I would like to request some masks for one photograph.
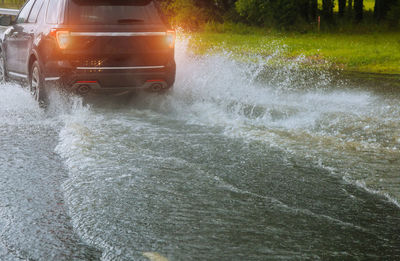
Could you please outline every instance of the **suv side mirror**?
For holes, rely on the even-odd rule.
[[[11,16],[7,15],[4,15],[0,16],[0,25],[3,26],[8,26],[12,25],[12,20],[13,20]]]

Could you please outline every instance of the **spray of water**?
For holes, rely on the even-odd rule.
[[[103,109],[76,106],[64,119],[65,125],[61,132],[57,152],[64,157],[71,176],[64,187],[74,226],[82,238],[103,250],[103,260],[110,260],[125,256],[133,256],[142,249],[130,249],[109,243],[113,234],[106,236],[87,230],[87,226],[102,215],[88,215],[83,208],[97,204],[94,198],[101,197],[97,192],[100,188],[96,181],[100,178],[114,183],[129,178],[140,184],[146,171],[141,168],[135,169],[125,164],[139,166],[158,161],[173,165],[188,165],[178,160],[159,157],[134,144],[145,138],[163,140],[174,139],[172,134],[163,134],[166,129],[162,126],[173,120],[189,126],[199,126],[216,130],[227,136],[247,142],[260,142],[296,155],[330,171],[334,175],[342,176],[345,181],[361,187],[372,193],[387,197],[392,202],[396,204],[400,194],[397,188],[400,180],[395,180],[400,168],[400,125],[398,121],[400,114],[397,104],[398,98],[382,96],[366,91],[356,90],[344,82],[334,81],[330,73],[304,69],[302,57],[288,64],[282,64],[280,68],[268,67],[270,57],[251,57],[257,62],[247,63],[235,59],[227,52],[198,57],[187,49],[187,40],[183,39],[177,45],[177,79],[174,89],[166,95],[139,95],[124,109],[116,108],[118,117],[108,115]],[[82,197],[81,187],[92,188],[91,197]],[[118,135],[106,131],[107,127],[119,126]],[[120,169],[128,169],[136,173],[134,178]],[[122,232],[110,227],[110,231],[123,237]],[[132,164],[131,157],[142,163]],[[98,223],[107,223],[107,216],[104,220],[97,220]],[[118,151],[125,151],[125,156],[118,155]],[[119,162],[117,167],[113,162],[116,158]],[[278,50],[274,55],[280,55]],[[133,136],[127,137],[128,132]]]
[[[178,65],[177,83],[172,93],[165,97],[148,97],[135,100],[135,104],[140,104],[162,113],[167,113],[178,119],[194,124],[218,127],[227,135],[248,140],[264,142],[307,158],[343,177],[347,181],[362,186],[386,196],[396,203],[400,196],[400,192],[397,188],[399,183],[400,155],[400,111],[398,107],[398,95],[379,93],[354,88],[354,83],[336,80],[337,75],[327,72],[304,69],[302,57],[288,63],[283,64],[278,68],[268,66],[268,61],[274,57],[251,57],[255,62],[249,64],[232,59],[231,53],[214,54],[200,57],[192,54],[187,48],[186,40],[182,40],[178,45],[177,61]],[[279,55],[278,48],[274,55]]]
[[[164,141],[166,146],[176,133],[168,131],[167,124],[180,124],[187,128],[202,127],[245,142],[257,142],[286,151],[326,169],[348,182],[364,188],[370,192],[385,196],[396,204],[400,196],[398,175],[400,167],[400,110],[398,106],[399,97],[356,89],[349,83],[338,81],[329,73],[303,68],[304,57],[270,68],[269,60],[279,53],[279,47],[272,57],[252,57],[250,63],[235,59],[229,52],[198,56],[188,50],[187,39],[181,39],[177,45],[177,79],[174,89],[166,95],[149,94],[136,96],[123,107],[107,104],[100,107],[85,105],[81,98],[63,96],[56,92],[52,93],[50,106],[47,111],[40,109],[29,96],[28,92],[13,84],[0,85],[0,126],[49,123],[60,134],[56,151],[64,160],[69,176],[63,187],[74,229],[85,241],[103,250],[103,260],[110,260],[135,256],[139,249],[130,249],[122,245],[115,245],[110,238],[123,237],[125,232],[119,231],[111,224],[107,224],[108,216],[116,213],[89,213],[87,209],[99,204],[107,204],[106,191],[110,192],[126,179],[145,184],[145,169],[134,167],[146,164],[148,168],[154,167],[154,161],[161,161],[168,165],[196,169],[188,163],[169,157],[149,153],[144,138]],[[88,229],[102,223],[110,226],[108,238],[103,238],[104,230]],[[123,222],[123,213],[117,213]],[[135,172],[135,177],[128,174]]]

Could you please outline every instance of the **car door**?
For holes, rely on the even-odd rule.
[[[6,62],[8,71],[11,76],[15,76],[26,77],[27,73],[25,68],[23,68],[23,64],[27,58],[27,42],[29,41],[28,37],[25,32],[29,29],[29,24],[27,23],[30,12],[36,0],[28,0],[19,13],[15,23],[7,33],[6,38]]]
[[[20,62],[18,65],[18,70],[24,73],[28,74],[29,69],[28,67],[28,63],[32,48],[34,43],[35,35],[38,26],[37,23],[38,17],[43,5],[44,0],[36,0],[29,14],[28,19],[23,28],[21,35],[21,52],[24,52],[21,56]]]

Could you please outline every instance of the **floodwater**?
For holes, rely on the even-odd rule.
[[[149,94],[137,96],[128,101],[100,101],[89,104],[76,97],[66,97],[53,92],[50,106],[46,111],[38,107],[25,89],[13,83],[0,85],[0,260],[291,260],[400,260],[400,91],[379,81],[369,85],[349,80],[335,80],[337,76],[311,70],[305,71],[296,61],[279,69],[267,69],[264,57],[253,63],[236,62],[227,53],[200,57],[190,54],[183,40],[177,47],[177,81],[173,91],[165,95]]]

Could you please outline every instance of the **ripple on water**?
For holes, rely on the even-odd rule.
[[[172,260],[261,260],[265,257],[287,259],[293,258],[316,259],[326,256],[344,258],[373,258],[398,256],[398,209],[393,205],[400,196],[398,172],[400,168],[400,122],[399,97],[352,89],[348,84],[334,82],[328,73],[302,70],[300,59],[278,70],[271,69],[263,57],[250,64],[235,61],[227,53],[198,57],[186,50],[186,42],[180,41],[177,50],[177,81],[173,91],[164,95],[139,95],[123,108],[119,105],[84,106],[80,99],[53,94],[50,108],[46,111],[40,109],[26,90],[12,84],[0,85],[0,140],[7,153],[0,153],[3,176],[1,193],[11,204],[0,210],[0,221],[3,225],[1,241],[8,243],[13,252],[36,259],[51,258],[66,260],[75,253],[82,259],[101,259],[98,251],[81,244],[75,232],[87,243],[102,250],[102,260],[141,260],[145,258],[163,260],[164,255]],[[391,200],[390,204],[374,194],[384,195]],[[54,148],[63,161],[52,152]],[[365,189],[360,191],[350,184]],[[66,215],[65,201],[70,217]],[[11,226],[6,220],[16,222]],[[0,245],[0,257],[4,254]]]

